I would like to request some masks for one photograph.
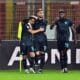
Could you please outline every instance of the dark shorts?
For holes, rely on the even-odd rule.
[[[34,52],[34,48],[32,40],[25,39],[27,40],[23,39],[22,39],[20,43],[20,49],[22,54],[25,55],[26,55],[30,52]]]
[[[38,51],[47,52],[48,47],[47,44],[47,39],[43,40],[36,39],[38,40],[34,40],[34,44],[35,52]]]
[[[70,42],[68,41],[57,41],[57,46],[59,51],[63,50],[64,49],[69,49],[70,47]]]

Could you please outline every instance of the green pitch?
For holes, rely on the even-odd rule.
[[[17,70],[0,70],[0,80],[80,80],[80,71],[78,70],[72,70],[68,72],[70,73],[63,73],[59,70],[45,70],[43,73],[39,74],[26,74],[24,71],[20,72]]]

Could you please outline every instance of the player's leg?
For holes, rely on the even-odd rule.
[[[64,65],[63,63],[64,69],[64,71],[67,72],[68,71],[67,66],[67,49],[66,47],[63,51],[64,55],[63,54]]]
[[[58,50],[60,54],[60,61],[62,71],[64,67],[64,59],[63,54],[64,56],[63,50],[63,46],[64,46],[62,41],[58,41],[57,44]]]
[[[67,49],[64,49],[58,52],[60,52],[60,61],[62,70],[65,74],[68,70],[67,69]]]
[[[67,72],[67,51],[69,47],[68,44],[66,42],[67,45],[65,45],[65,42],[61,42],[59,45],[61,46],[59,46],[60,58],[61,67],[63,71],[63,72]]]
[[[40,51],[36,51],[35,54],[36,52],[35,56],[36,54],[35,59],[35,64],[36,66],[40,64],[38,62],[40,59]]]
[[[38,42],[36,42],[35,45],[35,56],[36,54],[35,59],[35,67],[36,73],[38,71],[39,67],[40,54],[40,46]]]
[[[70,41],[66,41],[65,43],[64,41],[64,46],[63,53],[63,57],[64,65],[63,63],[64,67],[64,71],[67,72],[68,71],[67,66],[67,50],[68,50],[70,45],[69,42]]]
[[[40,51],[36,51],[35,54],[36,55],[35,58],[35,71],[38,72],[39,66],[40,55]]]
[[[60,59],[61,69],[64,69],[64,60],[63,55],[63,53],[64,55],[63,50],[59,50],[60,55]]]
[[[41,52],[40,59],[40,66],[39,70],[42,71],[44,67],[45,63],[45,53],[43,52]]]
[[[45,52],[47,52],[47,41],[43,41],[45,42],[40,43],[40,52],[41,50],[40,55],[40,70],[42,71],[45,65]]]
[[[34,47],[32,46],[28,46],[29,58],[30,66],[29,70],[34,73],[35,73],[34,67],[35,63],[35,56]]]
[[[29,71],[29,67],[27,65],[27,60],[26,62],[27,56],[25,55],[23,55],[23,66],[26,73],[31,73]]]
[[[20,47],[23,58],[22,62],[23,66],[24,69],[26,73],[30,73],[29,72],[26,59],[27,59],[28,55],[27,57],[27,50],[25,49],[27,49],[26,45],[22,45],[22,43]]]
[[[40,58],[40,52],[39,48],[40,46],[38,41],[35,41],[34,48],[35,46],[35,65],[38,66],[40,64],[38,62]]]

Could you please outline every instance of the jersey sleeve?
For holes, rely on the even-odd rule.
[[[44,33],[46,30],[46,28],[48,21],[46,20],[45,19],[41,25],[42,28],[44,28]]]
[[[73,24],[73,23],[70,19],[69,21],[69,26],[70,28]]]
[[[30,28],[30,26],[29,25],[25,25],[27,32]]]
[[[57,19],[54,23],[54,25],[56,25],[57,27],[58,23],[58,21]]]

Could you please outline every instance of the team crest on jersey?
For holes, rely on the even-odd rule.
[[[29,26],[27,26],[27,29],[29,29]]]
[[[68,24],[66,21],[63,23]]]

